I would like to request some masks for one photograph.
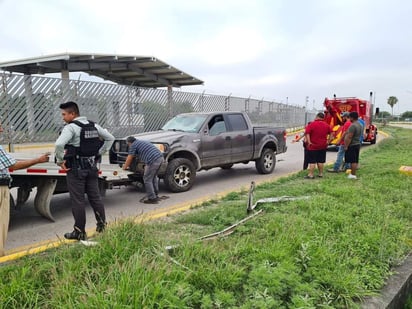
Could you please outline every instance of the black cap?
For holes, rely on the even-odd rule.
[[[350,112],[349,117],[353,119],[357,120],[359,116],[357,112],[353,111],[355,112]]]

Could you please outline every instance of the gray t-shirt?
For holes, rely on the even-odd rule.
[[[357,121],[356,121],[352,123],[348,129],[347,134],[353,133],[352,139],[349,145],[349,146],[358,145],[360,144],[360,139],[363,129],[361,124]]]

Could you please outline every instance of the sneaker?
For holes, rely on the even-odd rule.
[[[70,233],[65,233],[64,236],[66,239],[77,240],[86,240],[86,234],[83,230],[83,232],[76,229],[75,229]]]
[[[340,170],[331,169],[326,170],[331,173],[338,173],[339,171]]]
[[[346,177],[349,179],[357,179],[357,176],[355,175],[350,174]]]
[[[168,199],[170,197],[166,195],[161,195],[163,196],[158,196],[157,199],[162,200]]]
[[[147,199],[143,200],[143,203],[148,204],[158,204],[159,200],[160,199],[157,198],[153,199]]]
[[[97,222],[96,227],[96,232],[100,233],[104,232],[105,229],[107,224],[106,222]]]
[[[304,179],[313,179],[316,177],[312,176],[306,175],[308,176],[304,176]]]

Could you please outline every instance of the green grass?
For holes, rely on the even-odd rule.
[[[391,268],[401,263],[412,247],[412,203],[411,198],[412,178],[397,171],[401,165],[412,165],[412,131],[393,128],[386,128],[392,136],[374,147],[367,146],[360,156],[361,167],[358,172],[359,180],[347,180],[344,174],[328,174],[322,179],[304,181],[302,172],[295,175],[256,187],[255,199],[285,196],[309,196],[309,199],[259,205],[257,209],[264,209],[263,213],[237,227],[231,235],[210,240],[199,241],[199,237],[221,230],[246,217],[247,191],[234,192],[222,199],[209,202],[189,212],[155,221],[138,224],[125,222],[111,228],[98,239],[99,246],[66,245],[36,256],[30,256],[0,267],[0,308],[356,308],[364,297],[377,293],[391,274]],[[173,246],[173,250],[166,251],[165,246]]]

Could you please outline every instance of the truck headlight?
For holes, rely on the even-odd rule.
[[[165,144],[156,143],[152,144],[157,147],[155,148],[158,148],[162,153],[166,152],[167,148]]]
[[[120,150],[120,143],[119,141],[115,141],[113,144],[113,148],[115,152],[119,152]]]

